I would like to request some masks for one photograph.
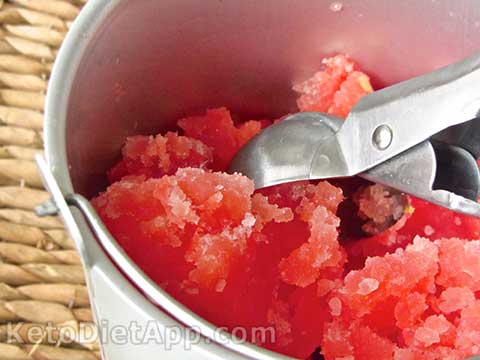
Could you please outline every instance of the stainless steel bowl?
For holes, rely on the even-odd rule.
[[[339,52],[351,54],[373,78],[374,87],[383,86],[420,74],[462,58],[480,49],[480,3],[476,0],[344,0],[336,4],[331,0],[90,0],[67,36],[54,68],[47,97],[45,143],[48,166],[42,166],[46,181],[83,258],[97,321],[108,320],[110,326],[127,325],[134,319],[141,325],[154,318],[168,331],[191,325],[206,337],[215,335],[215,328],[179,304],[143,274],[118,247],[84,197],[90,197],[106,187],[105,171],[117,160],[125,137],[134,134],[150,134],[171,128],[174,120],[183,115],[222,105],[241,115],[258,117],[282,115],[295,109],[295,97],[291,89],[292,84],[308,77],[317,69],[322,58]],[[164,359],[278,359],[282,357],[251,345],[202,341],[189,347],[175,343],[171,350],[157,344],[134,345],[127,341],[124,345],[107,343],[102,347],[108,359],[149,359],[160,356]]]

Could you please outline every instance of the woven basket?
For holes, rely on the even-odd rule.
[[[45,94],[50,73],[55,57],[68,29],[87,0],[0,0],[0,244],[0,359],[87,360],[100,358],[99,346],[92,335],[95,331],[82,269],[78,255],[60,220],[56,217],[39,218],[32,211],[34,206],[50,197],[44,189],[33,159],[35,154],[42,151],[43,134],[42,129]]]

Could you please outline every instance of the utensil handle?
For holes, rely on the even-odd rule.
[[[337,132],[337,137],[350,170],[351,175],[364,171],[416,145],[448,127],[468,121],[475,118],[480,108],[480,52],[459,62],[429,73],[386,88],[363,97],[352,110],[341,129]],[[375,142],[379,126],[385,126],[389,129],[391,137],[390,141],[385,141],[385,137],[376,140],[383,140],[383,145],[388,144],[383,149],[379,148]],[[388,137],[388,132],[383,133]]]

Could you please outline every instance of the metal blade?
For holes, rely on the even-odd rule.
[[[239,172],[254,180],[256,189],[292,181],[314,179],[320,179],[347,176],[346,165],[342,157],[342,153],[337,144],[335,133],[343,121],[333,116],[319,113],[299,113],[289,117],[278,123],[264,130],[245,145],[236,156],[230,166],[230,172]]]

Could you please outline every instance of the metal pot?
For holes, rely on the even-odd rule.
[[[163,332],[164,344],[103,343],[104,358],[119,360],[136,358],[141,359],[278,359],[287,358],[247,344],[238,344],[230,338],[222,337],[223,341],[208,341],[209,337],[218,340],[218,330],[179,304],[148,278],[126,255],[104,227],[87,200],[106,186],[105,172],[117,159],[125,137],[134,134],[152,134],[171,127],[174,120],[183,115],[222,105],[241,115],[256,117],[282,115],[295,109],[295,100],[291,85],[309,76],[317,69],[322,58],[339,52],[351,54],[372,77],[375,87],[390,84],[431,70],[462,58],[480,49],[480,8],[478,0],[346,0],[334,3],[330,0],[90,0],[73,26],[60,52],[51,78],[46,107],[45,146],[48,165],[38,159],[47,186],[55,201],[44,208],[44,212],[52,213],[59,209],[83,259],[97,322],[101,325],[108,319],[110,329],[117,325],[128,327],[133,319],[140,327],[155,319]],[[166,344],[168,337],[187,327],[193,327],[203,337],[191,343],[185,331],[178,342]]]

